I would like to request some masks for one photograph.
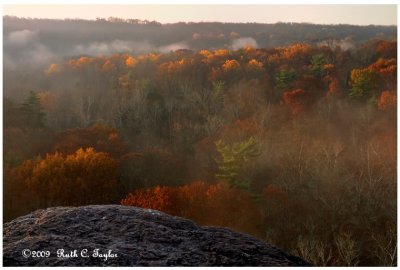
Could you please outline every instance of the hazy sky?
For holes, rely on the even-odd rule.
[[[130,18],[154,20],[164,23],[169,23],[181,21],[191,21],[195,22],[204,21],[238,22],[255,22],[264,23],[287,22],[304,22],[326,24],[349,24],[366,25],[370,24],[389,25],[397,25],[397,14],[396,5],[4,5],[3,14],[21,17],[44,18],[73,18],[94,19],[97,17],[107,18],[111,16],[123,18]]]

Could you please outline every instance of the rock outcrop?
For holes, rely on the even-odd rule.
[[[272,246],[247,235],[223,228],[207,227],[198,226],[189,220],[168,215],[161,212],[133,207],[114,205],[97,205],[80,207],[58,207],[39,210],[25,216],[20,217],[4,225],[3,252],[3,266],[305,266],[309,264],[298,257],[292,256]]]

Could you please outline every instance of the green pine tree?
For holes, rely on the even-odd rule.
[[[316,77],[321,78],[324,74],[324,66],[327,62],[324,55],[322,54],[316,54],[318,55],[314,55],[311,60],[311,67],[312,71]]]
[[[249,190],[250,184],[250,179],[243,179],[241,176],[241,171],[246,162],[252,158],[256,157],[260,154],[258,148],[257,143],[254,137],[250,137],[248,140],[231,145],[227,145],[221,140],[215,142],[216,147],[222,159],[217,161],[219,168],[219,172],[216,174],[216,178],[227,183],[230,187],[241,188],[239,189]]]
[[[282,91],[286,89],[289,85],[292,82],[296,79],[296,75],[295,71],[291,70],[280,70],[276,76],[276,88],[280,91]]]

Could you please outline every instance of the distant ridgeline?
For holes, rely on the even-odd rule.
[[[250,23],[222,23],[218,22],[186,23],[182,22],[170,24],[164,24],[154,21],[114,18],[91,20],[72,19],[62,20],[22,18],[3,16],[4,27],[5,47],[30,38],[40,42],[55,54],[64,56],[81,55],[107,54],[119,52],[147,52],[154,51],[167,52],[177,49],[191,49],[195,50],[208,49],[219,49],[224,48],[237,49],[247,45],[260,48],[271,48],[305,41],[311,45],[324,44],[339,46],[346,49],[374,38],[388,40],[397,39],[397,26],[378,26],[374,25],[364,26],[347,25],[343,24],[335,25],[321,25],[305,23],[280,23],[272,24]]]

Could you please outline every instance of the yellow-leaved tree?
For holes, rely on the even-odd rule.
[[[67,155],[57,152],[53,154],[47,154],[45,158],[38,158],[34,160],[27,160],[13,170],[12,176],[16,182],[25,187],[22,197],[29,198],[31,208],[40,208],[54,206],[74,206],[90,204],[95,204],[112,203],[116,198],[117,183],[116,179],[117,167],[117,161],[108,154],[101,152],[97,152],[92,148],[79,149],[73,154]]]

